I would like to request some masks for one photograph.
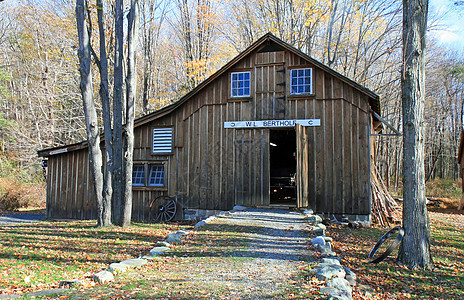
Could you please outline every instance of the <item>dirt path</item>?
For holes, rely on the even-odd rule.
[[[153,261],[138,272],[127,274],[119,274],[116,282],[100,287],[99,292],[106,298],[116,298],[121,297],[149,299],[196,299],[200,298],[215,299],[288,299],[293,297],[302,298],[309,292],[303,286],[302,269],[308,267],[307,262],[312,259],[307,249],[308,239],[303,217],[300,213],[283,210],[270,210],[254,209],[234,213],[221,217],[201,228],[193,231],[184,238],[184,242],[165,253],[165,256]],[[84,291],[84,293],[95,293],[95,291]]]

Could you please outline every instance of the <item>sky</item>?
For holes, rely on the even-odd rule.
[[[428,18],[433,24],[429,24],[430,31],[430,35],[436,38],[439,44],[464,53],[464,4],[458,7],[453,4],[456,0],[429,0],[429,14]]]

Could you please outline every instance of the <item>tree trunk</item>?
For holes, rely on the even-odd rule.
[[[112,194],[113,194],[112,184],[113,170],[113,155],[112,134],[111,107],[109,98],[108,79],[108,64],[106,48],[106,41],[103,14],[103,4],[101,0],[97,0],[97,6],[98,22],[100,37],[100,76],[101,80],[100,89],[100,95],[102,103],[105,143],[105,151],[106,151],[103,187],[103,226],[111,225]]]
[[[124,182],[125,186],[124,191],[124,200],[122,214],[121,225],[124,227],[130,225],[132,208],[132,180],[133,158],[134,134],[135,104],[137,78],[136,69],[136,50],[138,38],[138,15],[139,13],[138,0],[131,0],[131,8],[128,17],[128,63],[126,83],[126,99],[127,103],[126,118],[125,138],[124,173]]]
[[[433,263],[430,251],[430,230],[428,214],[426,208],[425,185],[424,150],[423,130],[425,86],[424,81],[425,74],[424,67],[424,59],[426,24],[427,20],[428,0],[403,0],[403,59],[402,82],[403,130],[404,137],[403,154],[403,183],[404,187],[403,218],[403,225],[405,233],[398,256],[398,261],[411,268],[431,269]]]
[[[87,136],[89,147],[89,157],[91,173],[93,177],[94,192],[94,196],[96,200],[98,215],[97,223],[100,227],[104,224],[103,215],[103,202],[102,195],[103,185],[102,162],[102,153],[100,147],[100,140],[97,115],[93,95],[93,90],[91,68],[90,38],[86,24],[86,18],[87,10],[84,0],[76,0],[76,16],[79,44],[78,55],[79,59],[80,83],[80,87],[83,100],[86,128]]]
[[[115,44],[114,79],[113,106],[113,122],[114,126],[113,139],[114,158],[113,167],[114,167],[113,174],[113,223],[121,225],[121,216],[123,192],[124,187],[123,180],[123,156],[122,151],[123,147],[122,132],[122,100],[123,78],[123,6],[123,0],[116,0],[115,7]]]

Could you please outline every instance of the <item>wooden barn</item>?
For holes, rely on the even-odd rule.
[[[368,217],[371,211],[370,173],[372,135],[380,110],[379,96],[270,34],[266,34],[244,51],[178,101],[169,106],[135,120],[135,138],[133,184],[133,219],[150,221],[149,203],[161,194],[176,197],[178,205],[178,218],[186,217],[190,214],[232,209],[236,205],[255,207],[284,206],[289,207],[310,208],[319,213],[354,215]],[[92,185],[90,179],[87,142],[38,151],[48,161],[47,196],[47,216],[54,218],[74,218],[83,219],[96,218],[95,202],[92,198]]]

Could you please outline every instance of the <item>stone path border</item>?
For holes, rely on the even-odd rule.
[[[319,293],[328,295],[328,299],[351,300],[353,287],[357,285],[365,296],[372,297],[372,292],[369,286],[360,284],[358,278],[354,272],[348,268],[341,265],[341,260],[332,249],[332,238],[325,235],[326,226],[322,222],[322,218],[309,209],[304,211],[305,217],[309,226],[311,226],[311,232],[316,236],[311,240],[311,244],[321,253],[322,259],[311,272],[319,281],[325,281],[324,286],[320,288]]]

